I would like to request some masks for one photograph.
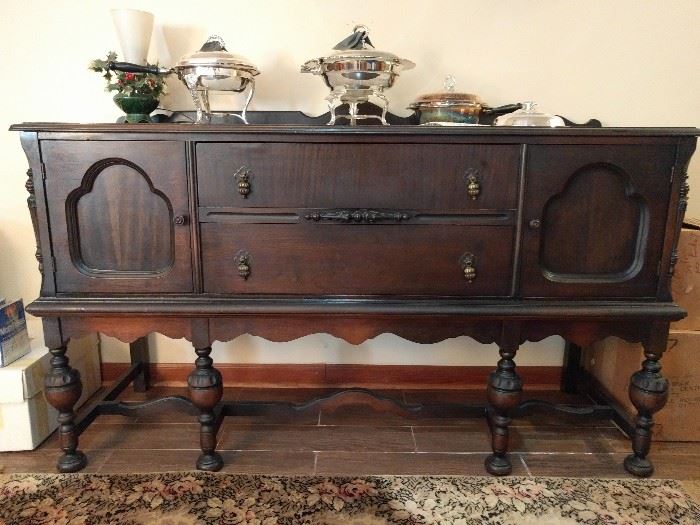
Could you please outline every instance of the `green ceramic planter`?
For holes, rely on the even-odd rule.
[[[113,99],[115,103],[126,115],[126,122],[131,123],[150,122],[149,114],[158,107],[158,99],[150,95],[132,95],[116,94]]]

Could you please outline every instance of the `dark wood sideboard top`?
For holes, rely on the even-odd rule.
[[[233,124],[150,123],[132,124],[108,123],[78,123],[26,122],[12,125],[9,131],[28,131],[44,133],[118,133],[151,134],[155,133],[214,134],[220,136],[228,134],[302,134],[335,136],[340,135],[384,135],[454,136],[522,137],[563,137],[649,137],[700,136],[700,127],[573,127],[543,128],[496,126],[429,126],[407,125],[378,126],[374,125],[362,126],[331,126],[280,124],[253,124],[249,125]]]

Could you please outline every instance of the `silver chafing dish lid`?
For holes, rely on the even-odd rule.
[[[219,67],[246,71],[253,75],[258,75],[259,71],[253,63],[243,56],[231,53],[227,51],[223,40],[220,36],[211,35],[199,51],[183,56],[177,63],[176,68],[199,67]]]
[[[407,59],[403,59],[392,53],[375,49],[369,38],[369,32],[367,27],[363,25],[356,25],[353,30],[353,34],[337,44],[332,52],[325,56],[318,59],[321,63],[326,64],[351,60],[352,61],[373,61],[390,63],[407,70],[415,67],[415,63]]]

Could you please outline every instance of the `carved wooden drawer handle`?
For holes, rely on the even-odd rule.
[[[467,177],[468,186],[467,184],[467,192],[469,196],[472,200],[476,200],[479,195],[480,195],[481,191],[481,186],[479,181],[476,175],[472,174]]]
[[[370,224],[387,221],[400,222],[409,220],[412,217],[407,212],[399,211],[382,211],[366,209],[333,209],[331,210],[322,210],[313,212],[304,216],[306,220],[317,222],[322,221],[332,221],[346,223],[359,223]]]
[[[251,273],[250,256],[246,253],[241,253],[237,255],[237,260],[238,264],[237,268],[239,276],[244,280],[247,280]]]
[[[462,256],[461,261],[461,266],[464,276],[468,283],[473,282],[477,276],[477,272],[475,262],[475,257],[472,253],[467,253]]]
[[[250,171],[246,166],[243,166],[235,172],[234,177],[237,181],[238,192],[245,200],[251,192]]]

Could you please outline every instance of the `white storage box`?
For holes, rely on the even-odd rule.
[[[50,355],[46,347],[39,347],[13,363],[0,369],[0,451],[33,450],[57,428],[57,411],[46,402],[43,392],[44,387],[43,382],[45,373],[50,367]],[[100,361],[97,336],[71,342],[67,353],[72,367],[79,370],[83,386],[83,392],[75,408],[81,405],[101,387]]]

